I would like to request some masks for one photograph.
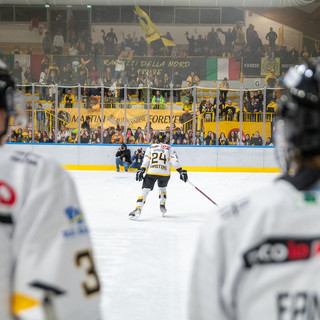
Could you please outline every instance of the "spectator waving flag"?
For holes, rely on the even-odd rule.
[[[151,20],[147,13],[140,8],[140,7],[136,5],[134,11],[138,18],[143,31],[144,31],[147,43],[150,44],[153,49],[157,51],[162,47],[171,47],[175,46],[175,45],[174,41],[168,39],[163,36],[159,31],[157,27]]]

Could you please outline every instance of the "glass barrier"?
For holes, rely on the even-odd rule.
[[[17,86],[24,92],[27,109],[27,126],[15,129],[8,138],[9,142],[31,143],[63,143],[118,144],[124,143],[131,144],[148,144],[158,142],[157,137],[159,133],[165,134],[165,141],[170,144],[185,145],[245,145],[249,146],[264,145],[273,145],[273,127],[276,120],[277,103],[281,94],[281,88],[233,89],[223,90],[218,86],[214,88],[206,88],[198,86],[176,88],[173,83],[169,83],[169,88],[158,87],[150,80],[146,80],[143,84],[135,87],[130,87],[120,82],[113,86],[108,86],[91,82],[91,85],[59,85],[54,82],[50,85],[32,84]]]

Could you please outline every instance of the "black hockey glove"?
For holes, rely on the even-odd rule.
[[[143,180],[144,176],[145,168],[142,168],[138,170],[136,174],[136,181],[140,181]]]
[[[180,179],[185,182],[187,182],[188,178],[187,171],[182,169],[183,168],[180,168],[176,170],[178,171],[180,175]]]

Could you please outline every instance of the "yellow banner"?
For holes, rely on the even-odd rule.
[[[261,122],[243,122],[242,125],[242,138],[244,138],[245,134],[250,134],[250,138],[257,130],[259,132],[261,137],[262,137],[263,129],[263,123]],[[222,121],[224,122],[219,122],[219,137],[222,131],[227,137],[228,137],[231,131],[236,130],[239,132],[240,128],[240,122],[236,121]],[[216,123],[208,122],[204,122],[204,124],[206,135],[209,131],[216,132]],[[270,122],[266,122],[266,138],[271,136],[271,124]]]
[[[147,124],[147,110],[143,109],[126,109],[126,125],[132,129],[137,129],[137,127],[145,128]],[[104,109],[103,120],[103,128],[116,127],[118,122],[120,126],[124,126],[125,122],[124,115],[124,109],[115,108],[113,109]],[[150,117],[151,127],[155,130],[165,130],[166,126],[170,126],[170,110],[150,110]],[[88,109],[82,108],[80,116],[80,126],[85,121],[87,116],[90,116],[90,127],[97,130],[101,125],[101,121],[102,117],[101,113],[101,109]],[[79,118],[78,109],[70,109],[64,108],[59,110],[59,114],[64,113],[70,115],[63,118],[68,120],[67,128],[74,129],[78,128],[78,122]],[[185,112],[181,110],[173,110],[173,122],[176,126],[180,126],[179,117]]]

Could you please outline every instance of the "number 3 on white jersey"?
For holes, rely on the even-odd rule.
[[[98,275],[97,275],[91,250],[83,250],[85,251],[80,251],[76,253],[75,260],[76,266],[85,270],[87,278],[86,280],[82,282],[82,286],[84,290],[85,296],[89,296],[100,291],[100,285]]]

